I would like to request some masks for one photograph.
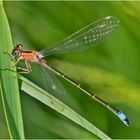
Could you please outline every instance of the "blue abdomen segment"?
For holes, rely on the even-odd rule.
[[[129,126],[129,122],[126,116],[120,111],[117,113],[117,115],[122,122],[128,126]]]

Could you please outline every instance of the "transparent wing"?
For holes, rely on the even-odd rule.
[[[46,91],[47,91],[56,97],[61,98],[61,96],[65,95],[67,92],[57,77],[50,71],[41,66],[39,67],[41,67],[42,75],[43,83]]]
[[[49,55],[60,53],[66,53],[72,51],[78,50],[81,49],[85,49],[93,46],[97,43],[101,41],[105,38],[118,26],[119,22],[118,18],[111,16],[107,16],[109,17],[105,17],[85,27],[68,37],[62,41],[57,43],[54,45],[50,46],[50,47],[43,50],[39,52],[39,58],[41,58],[45,57]]]

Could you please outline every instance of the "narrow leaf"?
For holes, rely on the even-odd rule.
[[[13,46],[12,44],[12,40],[10,32],[9,26],[5,12],[3,6],[2,1],[0,1],[0,85],[1,83],[0,88],[2,100],[4,111],[5,116],[8,129],[10,136],[10,138],[24,138],[23,122],[22,117],[20,100],[19,93],[18,83],[17,79],[17,75],[14,68],[13,67],[8,54],[5,54],[11,52]]]
[[[33,83],[22,76],[20,76],[21,81],[22,79],[22,83],[21,90],[22,90],[31,96],[35,98],[46,105],[47,105],[52,108],[58,112],[62,114],[77,124],[81,126],[89,131],[100,138],[105,139],[110,139],[109,137],[96,127],[84,118],[79,114],[56,98]]]

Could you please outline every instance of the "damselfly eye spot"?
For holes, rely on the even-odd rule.
[[[18,49],[23,47],[23,45],[21,44],[17,44],[15,48],[17,48]]]
[[[17,51],[12,51],[12,55],[15,56],[17,53]]]
[[[15,48],[13,49],[11,54],[14,56],[18,55],[21,51],[23,46],[22,44],[17,44]]]

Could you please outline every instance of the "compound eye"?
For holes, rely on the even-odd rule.
[[[12,55],[15,56],[17,55],[17,51],[12,51]]]
[[[14,57],[18,56],[22,50],[23,45],[21,44],[17,44],[15,48],[14,47],[11,53]]]
[[[24,46],[22,44],[18,44],[17,43],[16,48],[22,48]]]

